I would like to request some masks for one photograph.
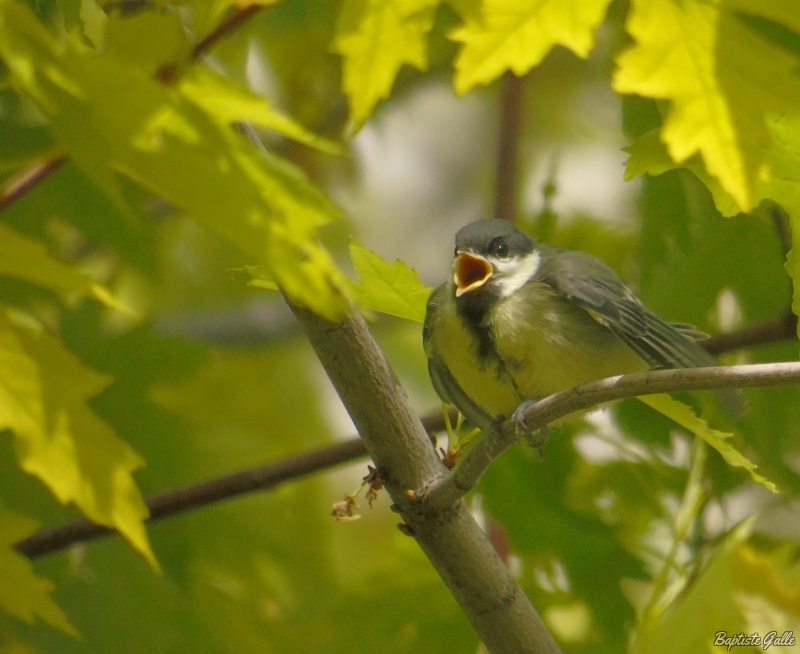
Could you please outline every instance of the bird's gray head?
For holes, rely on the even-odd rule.
[[[535,240],[506,221],[493,219],[476,221],[465,226],[456,234],[455,258],[453,268],[456,298],[490,295],[497,299],[508,297],[520,288],[536,273],[541,259]]]

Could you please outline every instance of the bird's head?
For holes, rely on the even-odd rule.
[[[506,221],[498,220],[482,220],[466,225],[456,235],[456,244],[453,271],[456,297],[472,300],[482,296],[499,300],[508,297],[525,285],[536,272],[540,264],[541,257],[535,240]]]

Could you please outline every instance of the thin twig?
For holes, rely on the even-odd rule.
[[[6,181],[0,189],[0,212],[4,210],[28,191],[45,180],[69,159],[66,155],[60,154],[43,160],[38,160],[19,171]]]
[[[525,408],[524,420],[527,430],[534,431],[570,414],[616,399],[667,392],[800,384],[800,362],[787,362],[736,366],[665,370],[612,377],[584,384],[548,397]],[[416,498],[430,510],[443,510],[475,487],[484,473],[495,459],[518,440],[513,421],[509,420],[490,430],[465,457],[455,472],[420,490]]]
[[[253,4],[238,10],[229,17],[221,22],[214,30],[200,40],[196,45],[192,54],[192,59],[197,60],[213,48],[220,39],[238,29],[265,6],[258,4]]]
[[[147,521],[151,522],[206,506],[222,500],[256,491],[271,489],[288,480],[293,480],[366,456],[366,450],[361,440],[357,438],[294,456],[258,467],[211,480],[195,485],[170,491],[149,497],[146,501],[150,514]],[[15,544],[14,549],[30,558],[37,558],[79,543],[118,533],[84,519],[79,519],[64,524],[42,530]]]
[[[494,213],[495,218],[513,222],[516,216],[519,171],[518,170],[519,146],[523,112],[524,80],[509,71],[505,73],[501,81],[500,98],[500,119],[498,135]]]
[[[749,325],[735,331],[715,335],[699,344],[711,354],[716,355],[726,352],[790,340],[797,339],[797,329],[798,317],[789,310],[781,317],[764,321],[753,325]]]
[[[145,502],[149,510],[148,523],[207,506],[217,502],[254,492],[274,489],[282,483],[295,480],[367,456],[366,447],[357,436],[346,441],[296,455],[274,462],[189,486],[168,491],[147,497]],[[84,519],[77,519],[63,524],[44,529],[15,544],[14,549],[30,558],[36,558],[47,555],[77,544],[117,533],[113,530]],[[444,420],[441,411],[421,420],[427,432],[438,432],[444,430]]]

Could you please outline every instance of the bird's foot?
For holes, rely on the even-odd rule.
[[[544,459],[543,451],[543,447],[550,437],[550,430],[548,425],[545,425],[537,430],[538,436],[534,436],[534,433],[527,434],[525,438],[527,443],[538,451],[541,459]]]
[[[539,436],[535,436],[529,429],[525,421],[525,416],[529,408],[536,403],[536,400],[529,400],[522,403],[513,414],[512,420],[516,433],[518,439],[524,439],[528,444],[537,449],[543,459],[543,446],[550,437],[549,425],[544,425],[537,430]]]

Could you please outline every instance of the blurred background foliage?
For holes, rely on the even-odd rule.
[[[800,534],[800,390],[793,388],[747,390],[750,412],[734,426],[737,443],[782,490],[774,497],[634,399],[555,431],[543,455],[518,447],[497,461],[469,502],[566,652],[623,652],[639,628],[638,651],[702,651],[715,631],[800,629],[796,551]],[[238,471],[354,435],[353,426],[279,295],[245,285],[228,271],[253,262],[211,228],[187,217],[142,185],[118,174],[123,205],[74,161],[68,161],[2,212],[2,224],[47,245],[52,256],[83,271],[134,311],[128,314],[89,298],[64,297],[30,281],[0,275],[0,301],[32,315],[86,366],[114,380],[88,403],[147,463],[134,477],[145,495]],[[54,583],[52,597],[81,637],[0,611],[0,653],[69,652],[471,652],[479,645],[467,621],[412,539],[399,532],[384,493],[357,523],[338,524],[329,517],[331,504],[358,486],[367,466],[364,461],[153,524],[147,532],[164,574],[157,576],[121,538],[107,538],[35,561],[34,571]],[[517,223],[542,240],[600,256],[659,314],[714,334],[785,315],[791,303],[791,282],[784,269],[786,246],[768,208],[723,219],[706,187],[687,169],[623,182],[624,147],[662,122],[656,101],[615,94],[608,85],[615,55],[631,42],[623,28],[628,3],[613,1],[586,60],[558,46],[524,77]],[[400,257],[431,287],[448,275],[456,228],[492,212],[502,80],[457,97],[450,78],[457,44],[447,37],[460,20],[452,5],[440,5],[429,39],[429,69],[401,68],[392,93],[348,142],[344,157],[317,150],[270,131],[258,131],[268,149],[299,168],[345,211],[320,234],[336,262],[348,271],[347,243],[350,236],[390,261]],[[315,134],[340,142],[353,128],[342,86],[342,58],[331,49],[342,3],[284,0],[254,13],[196,62],[248,87]],[[126,20],[177,21],[184,29],[149,49],[145,30],[131,46],[148,74],[171,57],[179,57],[244,5],[236,2],[99,2],[92,0],[27,0],[40,21],[56,34],[71,33],[97,46],[108,13],[124,36]],[[44,113],[7,82],[0,91],[0,174],[6,181],[32,160],[58,151]],[[380,316],[373,331],[421,415],[437,411],[416,323]],[[0,506],[49,526],[77,515],[18,467],[12,438],[0,437]],[[797,340],[789,340],[722,355],[726,364],[797,359]],[[682,397],[726,426],[706,397]],[[692,638],[665,643],[677,620]],[[800,37],[786,28],[778,34],[790,53]],[[757,518],[724,541],[729,530],[749,515]]]

